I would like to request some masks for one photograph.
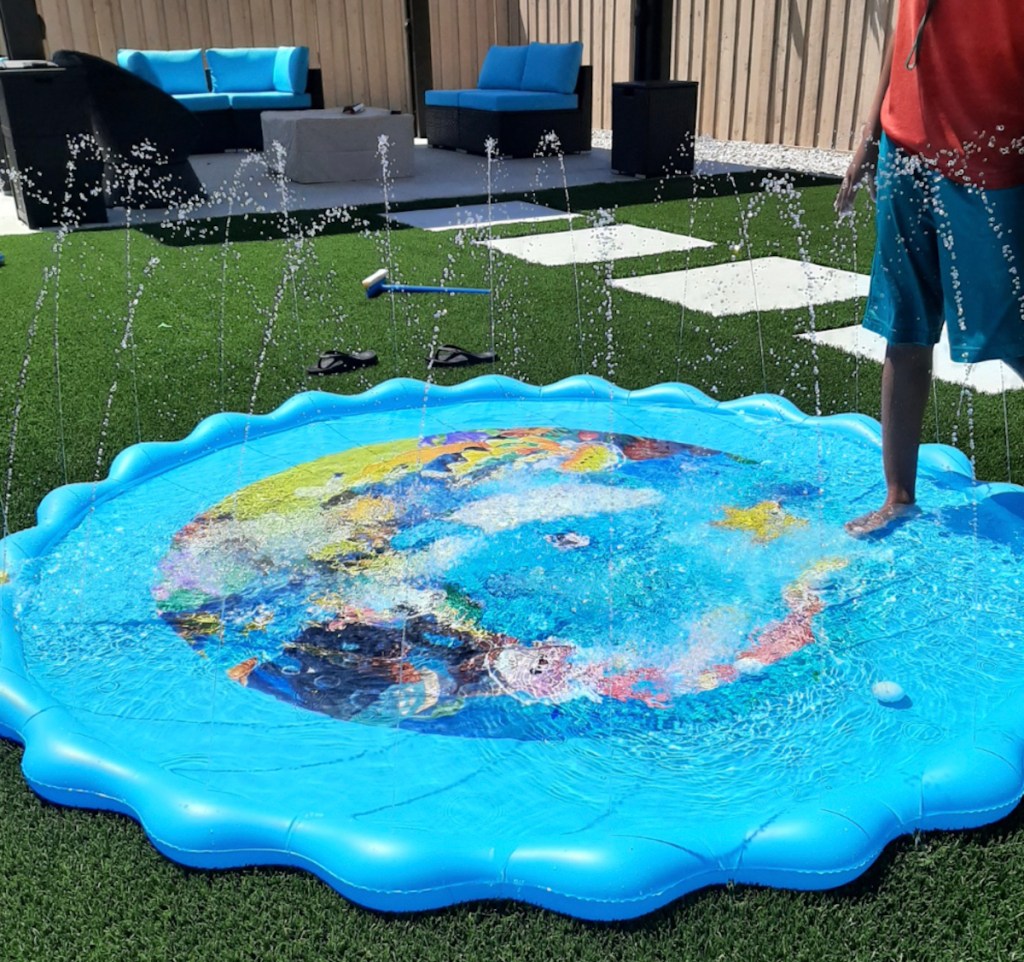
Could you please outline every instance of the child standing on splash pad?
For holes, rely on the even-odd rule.
[[[896,27],[886,47],[880,82],[859,144],[835,201],[839,214],[850,212],[855,190],[866,184],[877,202],[877,236],[864,327],[886,337],[887,347],[882,375],[881,422],[886,496],[882,507],[846,524],[854,536],[879,531],[914,514],[918,449],[931,378],[932,352],[945,322],[953,360],[966,363],[999,358],[1024,377],[1024,10],[1018,0],[899,0]]]

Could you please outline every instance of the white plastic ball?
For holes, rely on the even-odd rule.
[[[892,704],[900,701],[905,697],[905,693],[901,686],[895,682],[891,681],[879,681],[872,685],[872,693],[877,700],[884,704]]]

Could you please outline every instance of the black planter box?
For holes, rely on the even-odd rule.
[[[637,81],[612,84],[612,149],[611,166],[614,171],[630,175],[652,177],[674,176],[692,173],[696,127],[698,83],[693,81]]]
[[[83,148],[72,167],[68,165],[72,157],[69,139],[91,137],[91,129],[86,94],[82,84],[60,68],[0,69],[0,148],[11,171],[8,188],[13,195],[19,218],[33,229],[58,225],[64,221],[79,223],[107,222],[103,198],[96,191],[101,182],[102,166],[93,149]],[[69,211],[64,209],[67,194]]]

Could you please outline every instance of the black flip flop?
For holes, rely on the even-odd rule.
[[[329,351],[321,354],[316,365],[307,369],[307,374],[311,376],[346,373],[362,368],[374,366],[379,362],[376,353],[372,351],[351,352]]]
[[[497,358],[494,352],[474,353],[454,345],[442,345],[437,347],[428,359],[428,367],[457,367],[496,362]]]

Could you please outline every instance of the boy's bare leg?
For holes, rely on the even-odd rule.
[[[888,345],[882,373],[881,417],[884,471],[887,489],[885,502],[880,508],[847,523],[846,530],[852,535],[863,535],[876,532],[914,511],[918,453],[923,419],[931,382],[933,347],[912,344]]]

